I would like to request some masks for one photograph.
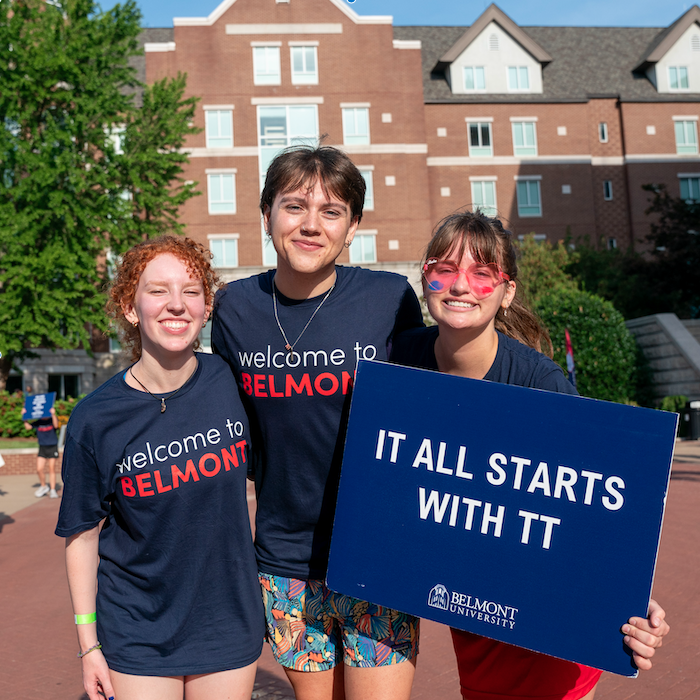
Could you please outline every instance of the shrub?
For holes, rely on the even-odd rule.
[[[18,392],[13,394],[0,390],[0,437],[10,438],[19,437],[35,437],[35,430],[25,430],[21,416],[22,408],[24,404],[24,395]],[[66,421],[82,396],[77,399],[59,400],[54,405],[60,423]]]
[[[554,360],[565,369],[566,365],[565,329],[569,330],[573,347],[578,391],[582,396],[624,403],[630,403],[635,395],[636,343],[626,327],[622,316],[611,303],[587,292],[568,289],[556,289],[546,296],[540,298],[535,308],[550,333],[554,348]]]

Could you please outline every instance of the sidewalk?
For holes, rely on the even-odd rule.
[[[60,500],[36,499],[33,494],[38,485],[37,476],[4,476],[0,468],[0,694],[2,700],[85,700],[80,675],[80,664],[75,656],[77,646],[63,562],[64,542],[53,535]],[[700,556],[697,541],[700,534],[700,441],[677,443],[653,596],[665,607],[673,629],[670,638],[661,649],[652,670],[633,680],[604,673],[595,700],[681,700],[700,697]],[[421,648],[411,700],[460,700],[457,675],[448,628],[423,620]],[[293,699],[290,686],[266,645],[260,661],[253,699]],[[590,622],[573,618],[562,623],[569,624],[574,635],[578,626]]]

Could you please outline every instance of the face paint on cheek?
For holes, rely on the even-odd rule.
[[[434,292],[438,292],[443,290],[445,285],[441,282],[436,280],[428,284],[428,288],[429,290]]]

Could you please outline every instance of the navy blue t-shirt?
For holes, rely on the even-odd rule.
[[[496,358],[483,379],[489,381],[562,393],[577,395],[577,391],[564,375],[562,369],[548,357],[510,337],[498,332],[498,348]],[[391,361],[398,364],[432,370],[439,370],[434,350],[439,333],[437,325],[425,328],[407,331],[397,338],[392,348]]]
[[[40,418],[33,422],[32,425],[37,431],[37,437],[39,445],[53,446],[58,444],[58,437],[55,429],[53,425],[53,419],[49,417],[47,418]]]
[[[97,632],[109,667],[119,672],[140,675],[186,675],[215,672],[247,666],[260,656],[264,634],[264,618],[246,500],[246,475],[250,444],[249,427],[235,382],[222,358],[199,353],[199,366],[191,380],[166,402],[166,411],[162,414],[160,401],[127,385],[121,372],[76,405],[69,421],[63,464],[64,489],[56,534],[65,537],[91,529],[106,519],[100,534],[97,607]]]
[[[336,286],[296,344],[294,360],[289,354],[273,313],[272,282],[274,271],[231,283],[216,296],[212,334],[213,348],[229,363],[240,386],[251,421],[260,433],[261,461],[254,470],[258,503],[256,526],[256,551],[261,572],[307,580],[325,578],[351,387],[358,358],[386,360],[394,334],[423,323],[419,303],[406,278],[394,274],[338,266]],[[277,292],[279,320],[290,342],[294,343],[324,296],[298,301],[290,300]]]

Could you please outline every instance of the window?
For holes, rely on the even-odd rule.
[[[66,374],[48,374],[48,392],[55,392],[57,400],[65,400],[69,398],[77,398],[80,394],[80,375]]]
[[[487,122],[468,123],[469,139],[469,148],[470,156],[493,156],[491,132],[491,124]]]
[[[496,197],[496,181],[471,181],[471,192],[472,206],[474,209],[479,208],[482,212],[488,216],[497,216]]]
[[[513,143],[514,155],[519,156],[537,155],[536,131],[534,122],[512,122]]]
[[[688,71],[687,67],[669,67],[669,90],[689,90]]]
[[[485,71],[484,67],[464,67],[464,86],[466,91],[485,91]]]
[[[254,82],[255,85],[279,85],[281,81],[280,56],[280,48],[277,46],[253,46]]]
[[[542,212],[540,192],[540,180],[518,180],[516,185],[518,208],[518,215],[521,217],[537,217],[542,216]]]
[[[607,242],[608,248],[608,250],[613,250],[617,249],[617,239],[613,237],[609,237]]]
[[[377,262],[376,249],[376,235],[373,233],[358,233],[355,236],[349,250],[350,262],[354,264]]]
[[[317,49],[315,46],[291,46],[292,84],[318,84]]]
[[[208,174],[208,190],[209,214],[236,214],[235,185],[235,173],[219,173],[217,174]]]
[[[510,91],[527,91],[530,89],[529,82],[529,74],[527,66],[510,66],[508,69],[508,86]]]
[[[222,234],[223,235],[209,235],[209,245],[213,258],[213,265],[217,268],[221,268],[238,267],[238,236]]]
[[[603,180],[603,189],[604,199],[609,201],[613,199],[613,194],[612,181],[608,180]]]
[[[608,143],[608,127],[606,122],[599,122],[599,141],[602,143]]]
[[[683,177],[679,179],[680,185],[680,197],[687,202],[700,202],[700,174],[696,177]]]
[[[205,110],[206,144],[207,148],[233,148],[232,110]]]
[[[342,113],[344,141],[344,145],[363,144],[370,144],[368,108],[362,107],[354,107],[352,108],[343,108]]]
[[[676,120],[674,123],[675,131],[677,154],[698,154],[697,129],[696,121],[684,121]]]
[[[360,173],[365,181],[366,187],[364,205],[363,209],[366,211],[374,210],[373,179],[373,171],[370,169],[364,169],[360,168]]]

